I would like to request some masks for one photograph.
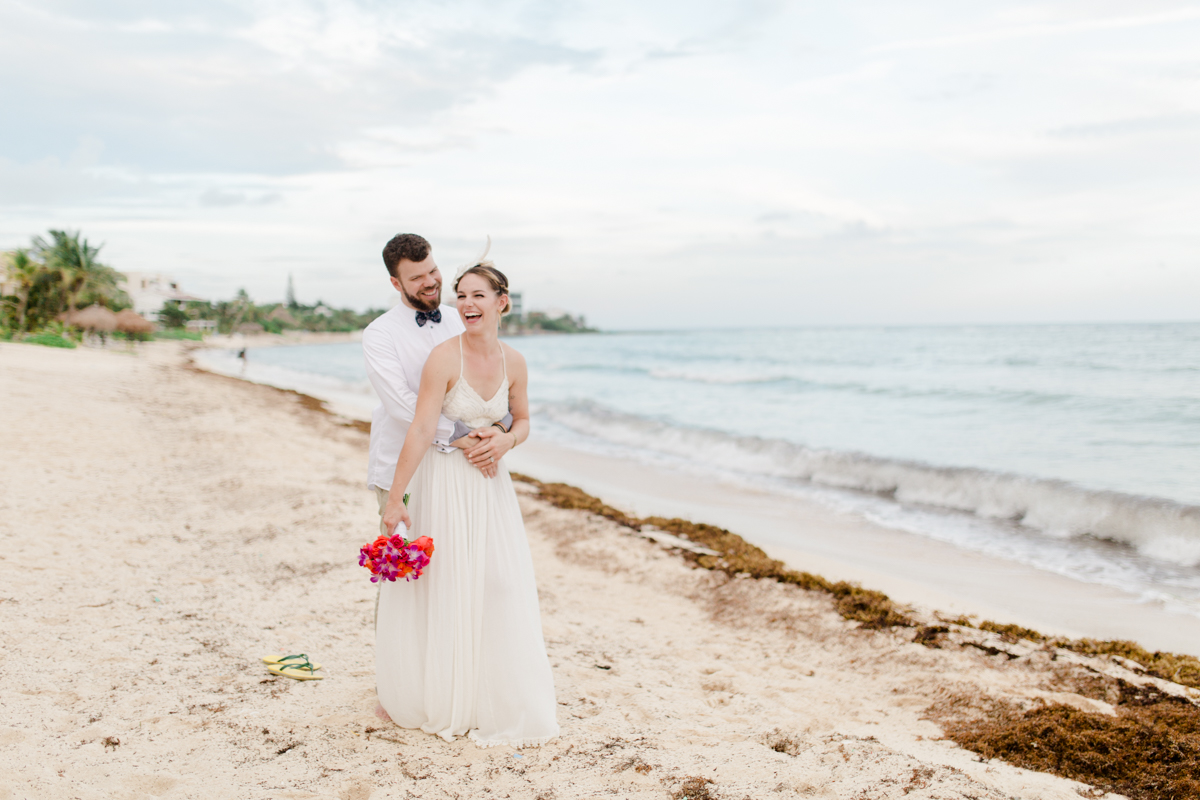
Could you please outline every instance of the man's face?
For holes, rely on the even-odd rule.
[[[415,310],[428,312],[437,308],[440,304],[442,281],[439,270],[431,254],[422,261],[416,262],[405,259],[400,260],[396,268],[397,276],[391,278],[392,285],[401,293],[404,304]]]

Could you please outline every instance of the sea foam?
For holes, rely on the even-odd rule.
[[[981,518],[1008,521],[1053,538],[1093,537],[1127,545],[1148,557],[1186,567],[1200,565],[1200,507],[1157,498],[1084,488],[1062,480],[1043,479],[967,467],[948,467],[812,447],[776,440],[731,435],[719,431],[689,428],[617,412],[589,403],[545,404],[537,410],[549,419],[576,432],[614,444],[667,454],[683,460],[713,465],[715,470],[809,483],[813,485],[886,497],[902,504],[969,513]]]

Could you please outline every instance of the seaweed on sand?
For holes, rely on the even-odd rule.
[[[682,550],[680,555],[695,566],[733,576],[742,575],[773,580],[832,595],[838,612],[844,618],[861,623],[861,627],[873,629],[916,625],[886,594],[843,581],[832,582],[820,576],[789,569],[781,562],[771,558],[762,550],[726,529],[676,518],[651,517],[645,518],[632,517],[575,487],[560,483],[545,483],[518,473],[512,473],[512,478],[536,486],[542,499],[560,508],[582,510],[601,516],[635,530],[652,526],[716,552],[714,556]]]
[[[1194,688],[1200,688],[1200,659],[1190,655],[1158,651],[1150,652],[1134,642],[1123,640],[1070,639],[1055,637],[1049,637],[1034,630],[1013,624],[1001,624],[990,621],[982,621],[977,627],[982,630],[999,634],[1008,641],[1023,639],[1053,647],[1059,647],[1089,656],[1114,656],[1134,662],[1131,666],[1152,676]]]
[[[958,698],[936,713],[950,739],[986,758],[999,758],[1018,766],[1070,778],[1139,800],[1181,800],[1200,797],[1200,707],[1185,698],[1168,694],[1151,685],[1138,686],[1123,680],[1097,676],[1112,690],[1116,716],[1059,705],[1043,705],[1024,711],[1004,701],[984,701],[984,709],[968,698]],[[633,517],[570,485],[543,482],[515,473],[511,477],[537,487],[541,499],[561,508],[584,510],[636,530],[650,525],[717,552],[717,556],[681,550],[679,555],[696,566],[734,576],[742,574],[787,583],[833,595],[839,614],[871,629],[917,624],[884,594],[843,582],[835,583],[816,575],[792,570],[726,529],[679,519]],[[936,648],[951,631],[949,625],[982,629],[1012,641],[1023,638],[1050,648],[1064,648],[1089,656],[1118,656],[1138,663],[1147,674],[1188,686],[1200,687],[1200,660],[1190,656],[1148,651],[1132,642],[1058,639],[1021,626],[984,621],[976,625],[961,617],[941,625],[924,626],[917,631],[914,641]],[[700,796],[706,785],[689,784],[683,796]],[[1105,687],[1075,687],[1087,695],[1107,694]],[[792,744],[781,739],[768,745],[783,750]]]
[[[1052,640],[1052,644],[1086,655],[1103,655],[1118,656],[1136,662],[1150,675],[1179,684],[1200,689],[1200,659],[1193,656],[1160,651],[1150,652],[1133,642],[1120,640],[1106,641],[1087,639],[1078,640]]]
[[[1038,643],[1046,641],[1047,637],[1037,631],[1021,626],[1013,624],[1002,624],[990,621],[983,621],[977,627],[982,630],[997,633],[1007,641],[1014,642],[1018,639],[1026,639]]]
[[[1121,680],[1121,694],[1116,717],[1061,705],[1041,706],[1021,713],[1010,706],[998,706],[988,715],[965,721],[950,721],[944,725],[948,738],[986,758],[998,758],[1023,768],[1055,774],[1139,800],[1181,800],[1200,797],[1200,708],[1188,700],[1161,692],[1151,686],[1137,686]]]

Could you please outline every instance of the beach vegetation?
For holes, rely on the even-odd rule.
[[[93,245],[78,232],[51,229],[46,236],[34,236],[29,246],[8,253],[0,264],[0,283],[4,288],[4,301],[0,308],[0,327],[12,329],[16,336],[45,329],[57,322],[70,321],[77,309],[92,305],[116,311],[130,306],[130,299],[121,287],[123,276],[111,267],[98,261],[102,245]]]
[[[53,347],[66,348],[70,349],[76,347],[76,343],[70,339],[56,333],[50,332],[40,332],[23,337],[20,341],[24,343]]]
[[[559,312],[553,315],[540,311],[532,311],[525,313],[513,313],[502,318],[501,335],[516,335],[546,333],[589,333],[598,332],[598,329],[588,327],[583,316],[576,316],[563,312]]]
[[[30,293],[36,283],[40,272],[45,268],[42,263],[30,257],[28,249],[19,249],[13,253],[8,266],[8,275],[13,284],[17,300],[14,328],[19,331],[25,329],[26,312]]]
[[[159,322],[164,330],[187,330],[190,322],[209,321],[217,332],[224,334],[251,331],[279,334],[290,330],[320,332],[349,332],[361,330],[387,309],[369,309],[362,313],[349,309],[334,309],[319,301],[314,305],[270,303],[256,304],[242,288],[233,299],[224,301],[191,301],[181,302],[167,301],[158,313]]]
[[[165,301],[157,313],[157,318],[160,325],[166,329],[184,329],[190,317],[180,303],[176,302]]]
[[[154,339],[173,340],[202,341],[203,337],[202,333],[187,330],[182,328],[167,328],[158,330],[154,334]]]
[[[130,306],[129,296],[118,285],[125,279],[115,269],[99,262],[98,257],[102,246],[92,245],[77,232],[50,229],[48,238],[34,236],[32,248],[45,271],[56,278],[59,291],[59,301],[65,304],[69,319],[80,306],[97,305],[115,310]]]

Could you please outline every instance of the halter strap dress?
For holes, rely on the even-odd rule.
[[[510,385],[508,380],[504,350],[501,344],[503,372],[503,381],[490,400],[485,400],[464,378],[465,360],[461,334],[458,338],[460,347],[460,374],[457,381],[447,394],[444,400],[442,410],[443,415],[452,420],[460,420],[469,427],[473,429],[487,426],[503,418],[508,413],[508,390]]]
[[[430,535],[436,548],[430,564],[418,581],[383,584],[376,627],[377,692],[381,704],[396,724],[436,734],[448,740],[467,733],[479,746],[505,745],[519,747],[540,745],[558,735],[555,689],[542,632],[535,575],[521,514],[504,459],[497,463],[498,475],[489,479],[467,461],[460,449],[445,454],[430,448],[410,484],[410,514],[413,525],[408,537]],[[443,401],[443,413],[474,428],[485,427],[507,414],[509,381],[505,361],[503,381],[491,399],[484,399],[465,379],[460,336],[460,376]]]

